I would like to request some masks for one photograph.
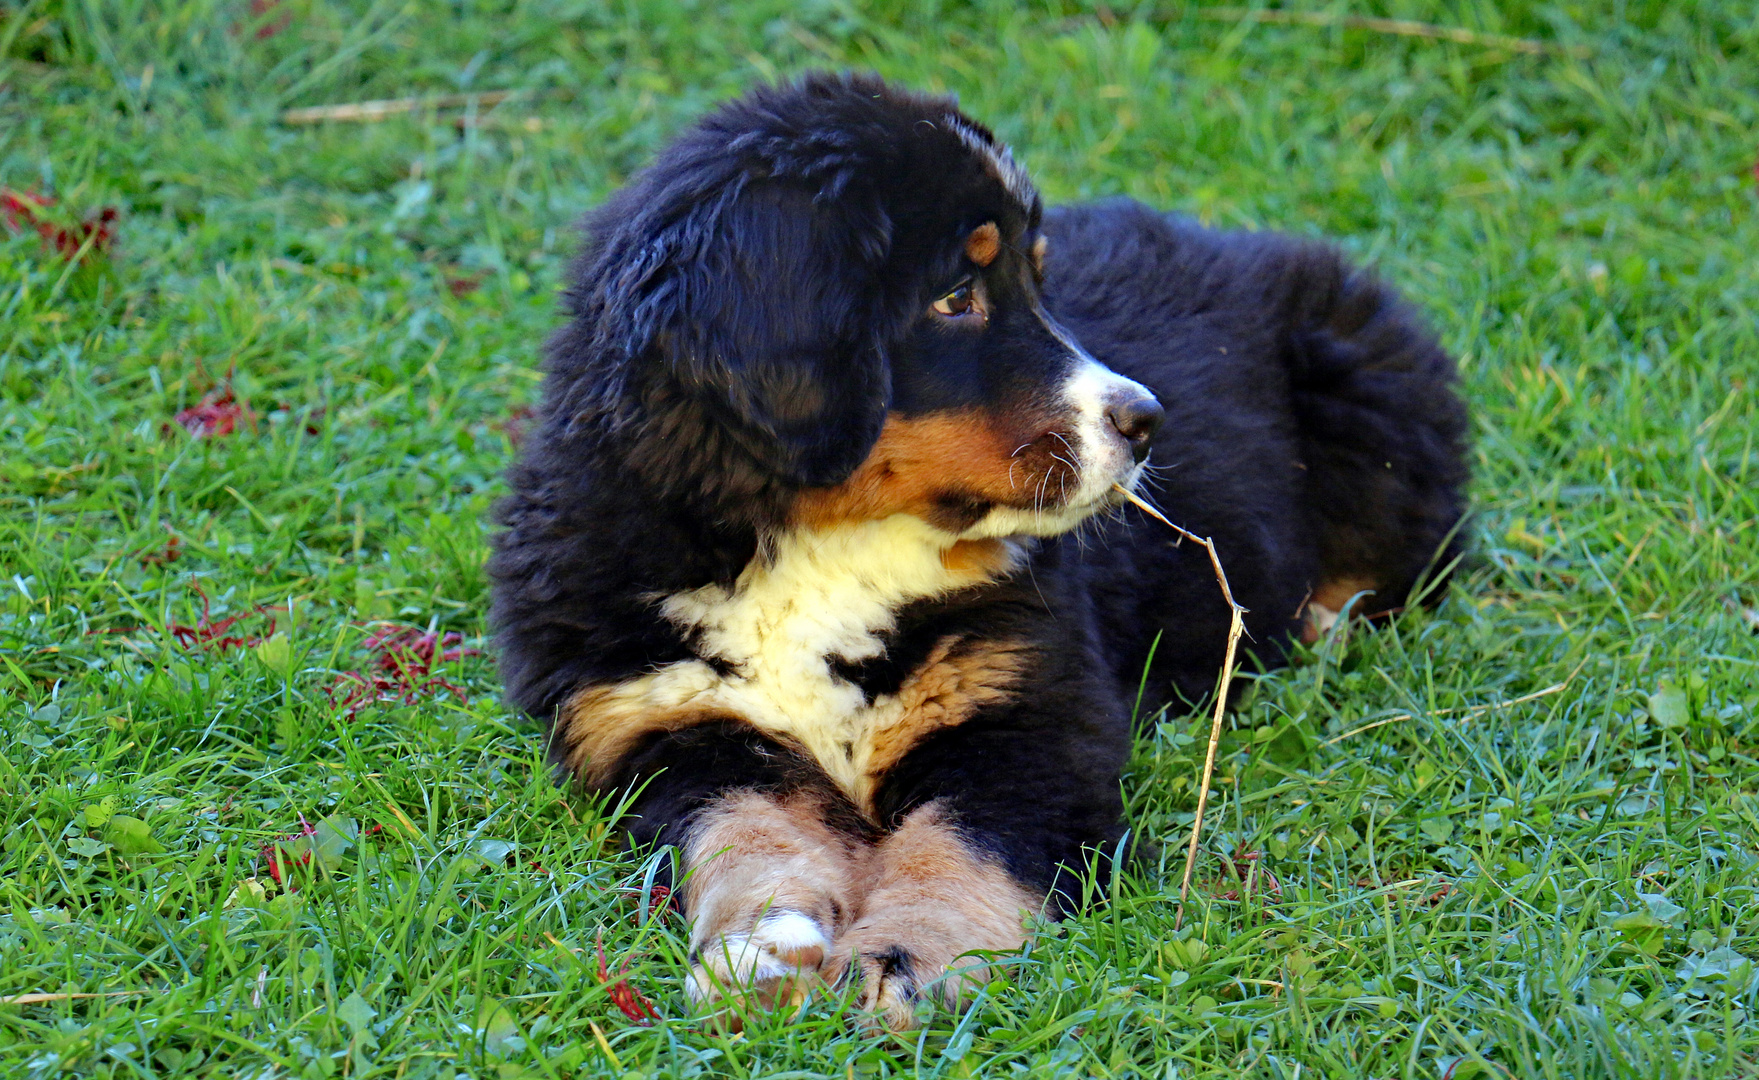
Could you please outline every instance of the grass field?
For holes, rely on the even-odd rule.
[[[1759,196],[1759,27],[1750,2],[1390,0],[1359,12],[1474,31],[1465,43],[1353,26],[1263,21],[1179,4],[754,2],[248,3],[243,0],[14,0],[0,8],[0,182],[13,199],[0,249],[0,1075],[316,1077],[1059,1075],[1204,1077],[1759,1076]],[[753,82],[813,66],[858,66],[959,95],[1011,141],[1053,201],[1126,193],[1225,226],[1333,234],[1421,301],[1460,362],[1475,414],[1475,563],[1437,610],[1324,646],[1257,684],[1224,742],[1193,900],[1177,926],[1174,897],[1207,721],[1173,714],[1148,725],[1126,782],[1133,831],[1164,845],[1160,864],[1094,867],[1095,911],[1043,933],[1029,958],[969,1009],[904,1038],[865,1034],[835,995],[730,1038],[691,1024],[682,992],[682,926],[643,894],[644,863],[614,849],[608,808],[565,796],[545,777],[535,730],[500,705],[484,637],[486,518],[535,370],[576,219],[693,113]],[[366,122],[287,124],[282,109],[374,99],[512,91]],[[625,987],[646,995],[663,1020],[637,1026]],[[1487,34],[1545,42],[1533,53]]]

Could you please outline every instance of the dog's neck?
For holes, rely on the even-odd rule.
[[[833,659],[857,664],[884,652],[883,635],[895,627],[896,612],[911,602],[985,584],[1009,573],[1024,559],[1022,546],[1007,540],[963,541],[912,516],[900,514],[885,519],[789,530],[773,538],[730,587],[714,584],[664,598],[660,609],[669,621],[691,631],[701,654],[731,664],[750,677],[816,676]]]
[[[862,689],[837,672],[884,655],[899,612],[905,605],[995,581],[1025,561],[1025,545],[1010,540],[962,541],[911,516],[898,515],[887,519],[787,531],[774,538],[731,586],[714,584],[667,596],[660,601],[661,614],[684,631],[701,662],[677,665],[652,677],[689,684],[676,695],[721,704],[765,730],[799,743],[852,793],[858,786],[857,769],[877,715]]]

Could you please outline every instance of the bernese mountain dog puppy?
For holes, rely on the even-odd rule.
[[[1203,550],[1121,503],[1120,484],[1214,543],[1247,619],[1249,657],[1264,666],[1347,602],[1369,615],[1393,610],[1456,558],[1467,428],[1453,364],[1407,303],[1325,244],[1262,233],[1220,233],[1126,200],[1048,210],[1008,148],[946,98],[910,94],[872,77],[817,75],[752,92],[701,119],[587,220],[536,423],[511,471],[491,571],[501,665],[510,701],[547,725],[551,761],[579,786],[619,797],[630,842],[675,846],[677,896],[690,923],[691,998],[737,1011],[798,1000],[816,980],[858,979],[861,1002],[895,1028],[912,1025],[918,999],[952,1003],[984,978],[986,959],[1022,948],[1028,916],[1065,913],[1092,853],[1119,843],[1132,705],[1146,665],[1152,703],[1213,694],[1231,619]]]

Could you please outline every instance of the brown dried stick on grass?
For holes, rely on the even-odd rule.
[[[1437,718],[1459,714],[1460,720],[1468,720],[1492,711],[1526,703],[1559,693],[1568,687],[1587,661],[1586,656],[1564,681],[1543,689],[1502,702],[1485,704],[1470,707],[1435,710],[1426,715]],[[1322,742],[1320,746],[1329,746],[1361,733],[1390,724],[1416,718],[1414,713],[1400,712],[1350,730]]]
[[[31,1005],[90,999],[102,999],[114,997],[139,995],[152,992],[146,989],[134,989],[110,992],[57,992],[27,993],[0,997],[0,1005]]]
[[[1205,548],[1224,598],[1231,611],[1230,627],[1198,792],[1198,797],[1179,894],[1179,905],[1175,918],[1175,930],[1180,926],[1193,874],[1228,694],[1233,676],[1238,642],[1244,631],[1243,617],[1247,610],[1236,602],[1212,540],[1195,534],[1171,521],[1148,503],[1121,485],[1114,485],[1115,489],[1134,505],[1178,533]]]
[[[1386,34],[1440,40],[1531,55],[1557,54],[1586,59],[1591,50],[1578,46],[1565,46],[1550,42],[1407,20],[1380,18],[1333,12],[1292,11],[1284,9],[1253,9],[1234,7],[1217,7],[1192,11],[1194,17],[1216,21],[1246,21],[1357,29]]]
[[[295,126],[332,122],[375,122],[425,109],[447,109],[467,107],[473,104],[481,108],[489,108],[520,95],[519,91],[486,91],[481,92],[363,101],[288,109],[282,113],[280,119],[283,124]]]

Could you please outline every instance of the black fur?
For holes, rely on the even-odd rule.
[[[1407,304],[1368,272],[1354,269],[1329,245],[1264,233],[1222,233],[1122,200],[1053,211],[1045,224],[1050,243],[1044,303],[1101,362],[1152,387],[1168,413],[1154,444],[1157,506],[1181,526],[1215,541],[1261,662],[1278,662],[1307,594],[1324,579],[1367,578],[1381,583],[1368,612],[1401,606],[1428,568],[1441,578],[1461,553],[1456,529],[1464,510],[1466,413],[1454,390],[1455,366]],[[1132,508],[1080,564],[1101,601],[1115,676],[1134,686],[1158,632],[1151,683],[1196,701],[1211,691],[1223,656],[1229,615],[1204,554]]]
[[[1450,360],[1406,304],[1327,245],[1266,234],[1218,233],[1126,201],[1051,211],[947,125],[951,102],[901,93],[871,78],[820,76],[755,92],[694,126],[594,215],[565,300],[569,321],[552,342],[541,419],[513,470],[493,562],[494,616],[509,699],[544,722],[580,688],[616,683],[698,655],[696,641],[657,614],[656,599],[736,578],[782,528],[802,491],[839,484],[864,460],[888,417],[976,407],[1008,415],[1039,407],[1060,349],[1033,311],[1035,282],[992,274],[997,315],[982,338],[925,328],[923,312],[961,273],[960,236],[991,220],[1007,238],[1048,237],[1042,304],[1097,360],[1151,388],[1168,413],[1153,442],[1151,496],[1173,520],[1215,539],[1263,664],[1281,660],[1310,592],[1327,579],[1375,580],[1374,611],[1400,606],[1426,568],[1450,565],[1463,504],[1465,419]],[[1037,545],[1029,566],[997,582],[903,607],[878,659],[826,661],[870,698],[892,692],[944,634],[1031,643],[1033,662],[1012,702],[927,737],[885,779],[861,828],[884,831],[930,799],[950,806],[965,834],[1038,890],[1121,832],[1118,780],[1129,749],[1128,706],[1157,633],[1150,697],[1200,699],[1213,688],[1229,620],[1203,552],[1132,510]],[[649,736],[614,768],[610,786],[645,784],[629,828],[638,842],[660,838],[728,787],[822,788],[852,823],[862,817],[805,755],[728,716],[681,732]],[[951,531],[983,518],[991,503],[952,492],[934,512]],[[997,265],[1025,265],[1011,248]]]

